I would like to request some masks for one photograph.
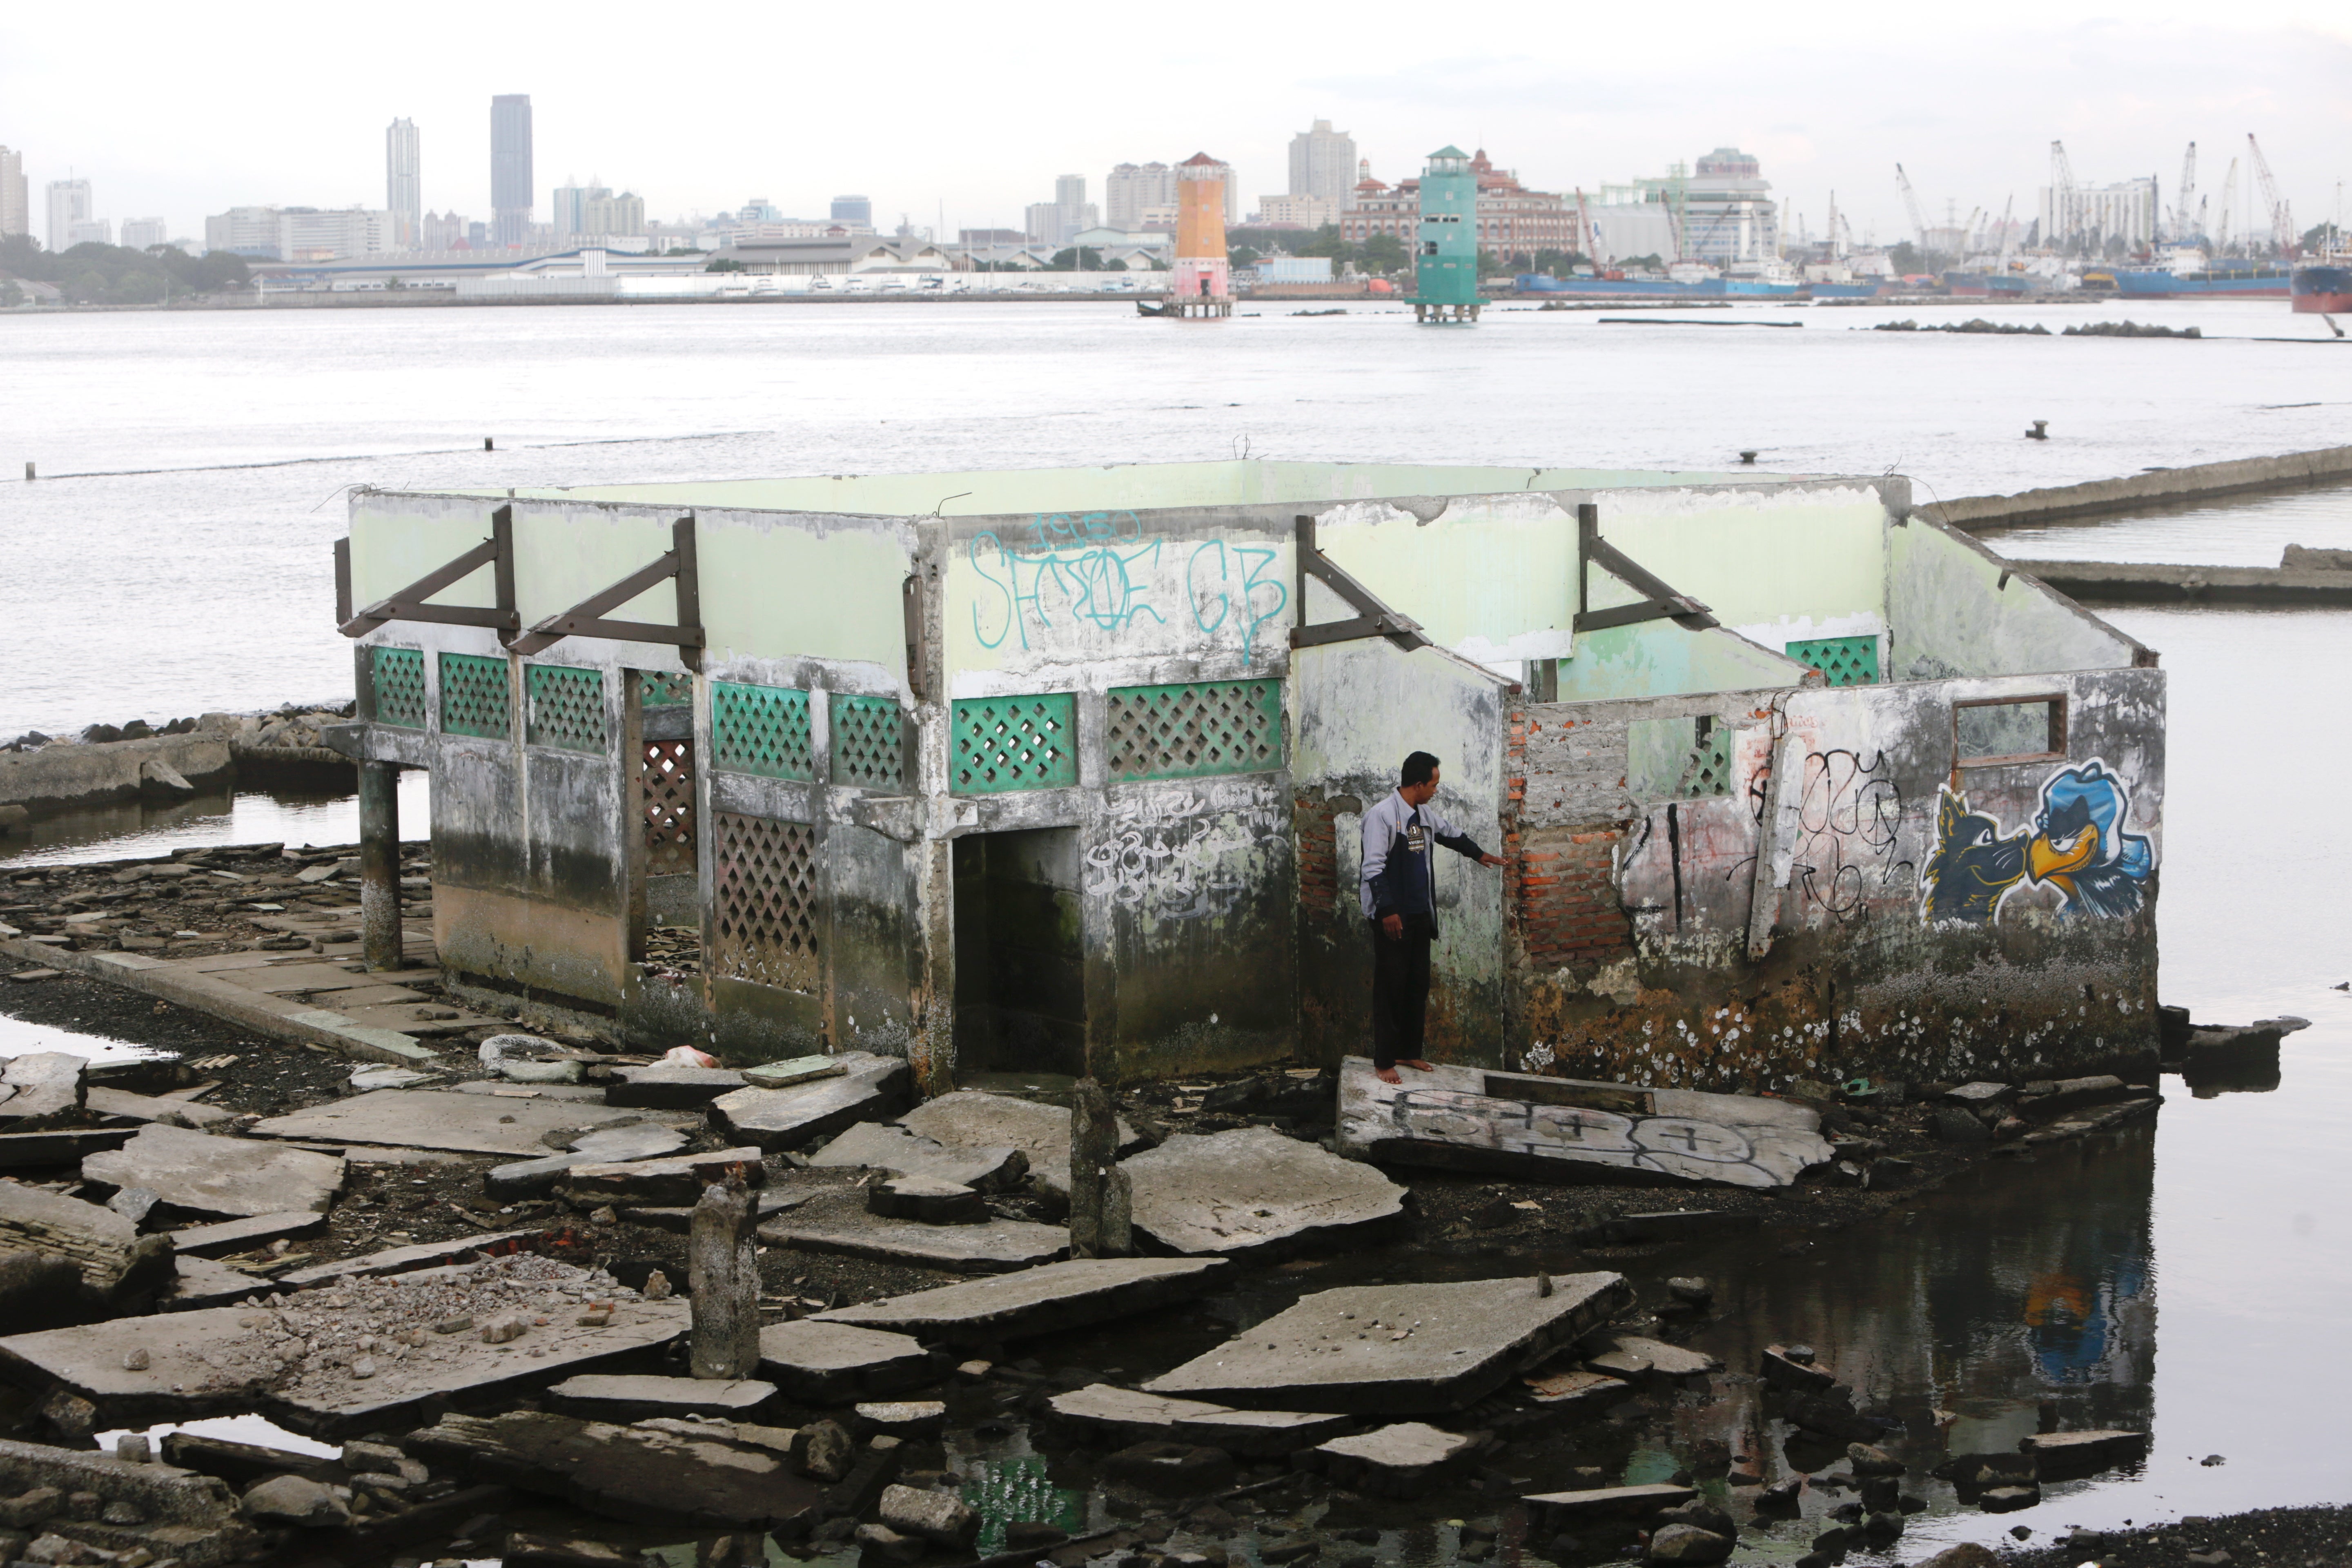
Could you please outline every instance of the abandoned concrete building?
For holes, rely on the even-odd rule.
[[[962,1068],[1151,1077],[1363,1051],[1370,938],[1356,906],[1356,824],[1414,748],[1443,759],[1442,810],[1509,862],[1504,874],[1442,871],[1430,1055],[1455,1064],[1699,1089],[1778,1088],[1794,1078],[2043,1079],[2144,1058],[2153,1047],[2165,686],[2152,652],[1943,525],[1913,516],[1904,479],[1244,461],[460,493],[359,492],[340,552],[342,631],[356,640],[361,717],[338,741],[362,765],[364,898],[375,962],[398,962],[395,770],[430,769],[434,935],[449,987],[653,1046],[691,1041],[737,1061],[819,1048],[903,1053],[933,1091]]]

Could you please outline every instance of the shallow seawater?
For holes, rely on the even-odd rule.
[[[1984,530],[1978,536],[1999,553],[2021,560],[2084,560],[2278,568],[2286,544],[2336,550],[2352,549],[2352,485],[2337,484],[2128,510],[2106,517]]]
[[[0,873],[13,868],[160,856],[212,845],[281,842],[293,847],[347,845],[358,841],[358,813],[356,795],[241,789],[161,806],[131,802],[37,818],[25,834],[0,841]],[[429,834],[430,773],[421,770],[403,770],[397,777],[403,837],[422,839]]]

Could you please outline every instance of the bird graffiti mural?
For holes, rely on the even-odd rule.
[[[2004,837],[1996,818],[1969,810],[1965,797],[1947,788],[1941,792],[1938,807],[1937,848],[1927,870],[1926,919],[1932,920],[1959,919],[1981,923],[1990,920],[2003,896],[2025,876],[2029,834],[2022,830]]]
[[[2054,887],[2062,896],[2061,913],[2120,918],[2141,910],[2156,861],[2150,839],[2125,831],[2132,812],[2129,788],[2097,759],[2060,769],[2043,781],[2032,827],[2004,835],[1998,819],[1969,808],[1965,796],[1946,787],[1938,803],[1937,846],[1926,873],[1922,917],[1928,921],[1958,919],[1983,924],[1992,920],[2011,889],[2024,885]]]

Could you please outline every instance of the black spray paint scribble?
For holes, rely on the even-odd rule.
[[[1872,895],[1911,883],[1913,863],[1895,858],[1903,802],[1882,752],[1872,753],[1866,761],[1856,752],[1840,749],[1807,754],[1802,771],[1791,879],[1808,903],[1842,921],[1861,918]]]

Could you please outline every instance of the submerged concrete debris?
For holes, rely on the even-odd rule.
[[[1790,1185],[1803,1171],[1834,1158],[1817,1111],[1792,1101],[1440,1067],[1394,1086],[1379,1080],[1368,1058],[1349,1058],[1340,1077],[1339,1147],[1362,1158],[1539,1174],[1579,1174],[1578,1167],[1603,1167],[1636,1176],[1757,1187]]]
[[[1413,1414],[1458,1410],[1542,1361],[1627,1306],[1631,1294],[1621,1275],[1600,1272],[1555,1279],[1548,1294],[1530,1279],[1341,1288],[1318,1292],[1201,1356],[1144,1384],[1146,1391],[1261,1408],[1329,1409],[1360,1414]]]

